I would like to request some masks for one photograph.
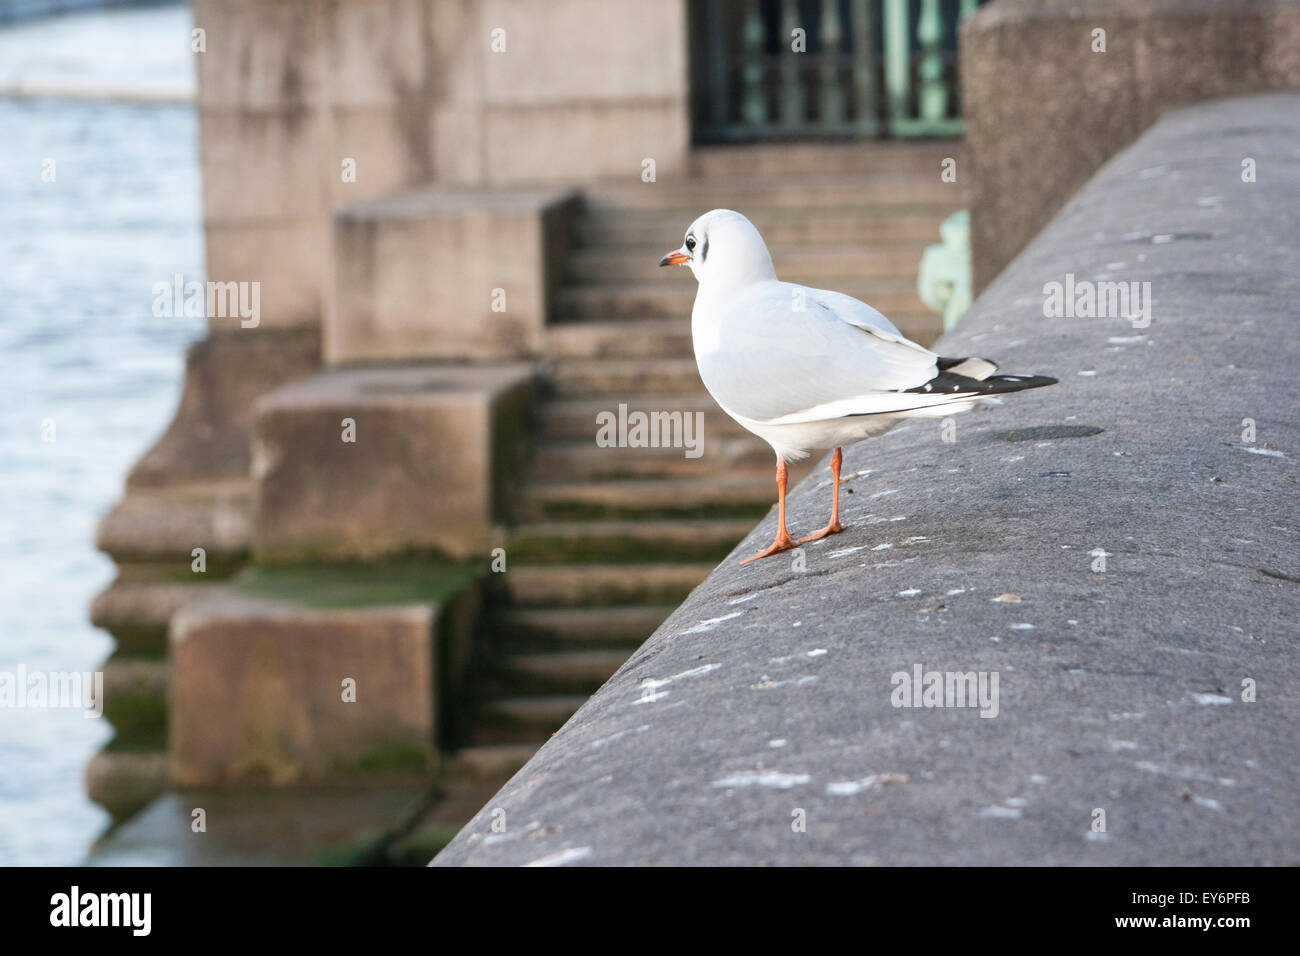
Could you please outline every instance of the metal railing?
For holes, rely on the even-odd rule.
[[[693,120],[697,142],[715,142],[794,138],[951,136],[960,132],[956,61],[958,23],[980,5],[980,0],[705,0],[691,4]]]

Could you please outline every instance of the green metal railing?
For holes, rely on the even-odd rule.
[[[697,141],[714,142],[791,138],[951,136],[961,133],[957,99],[956,32],[959,20],[976,10],[981,0],[705,0],[691,4],[694,127]]]

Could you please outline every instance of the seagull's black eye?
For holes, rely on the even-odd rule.
[[[696,241],[694,236],[687,236],[685,242],[685,246],[688,251],[693,251],[696,246]]]

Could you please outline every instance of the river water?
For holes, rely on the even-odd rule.
[[[88,603],[113,578],[113,564],[92,547],[96,521],[120,496],[125,472],[169,421],[179,395],[185,346],[202,334],[201,319],[154,317],[152,286],[182,272],[187,280],[204,278],[196,120],[192,107],[64,99],[0,99],[0,673],[94,670],[112,650],[112,638],[88,624]],[[111,735],[111,727],[74,709],[0,708],[0,864],[66,864],[80,862],[109,817],[85,798],[81,775],[87,761]],[[11,77],[18,67],[13,50],[26,48],[50,75],[61,70],[48,51],[57,49],[67,69],[91,78],[108,50],[166,44],[159,58],[191,68],[170,46],[188,52],[188,16],[183,7],[96,14],[93,31],[69,16],[0,30],[0,78]],[[96,37],[96,44],[59,47],[70,31]],[[14,45],[14,30],[25,31],[22,46]]]

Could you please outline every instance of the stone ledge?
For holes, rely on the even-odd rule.
[[[130,490],[98,524],[95,547],[120,562],[152,562],[171,565],[176,571],[188,570],[194,548],[205,548],[209,561],[216,565],[241,560],[250,550],[252,533],[251,519],[252,503],[250,479],[243,479]]]

